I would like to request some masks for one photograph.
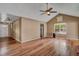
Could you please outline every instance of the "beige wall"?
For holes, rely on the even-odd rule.
[[[51,33],[55,32],[54,31],[54,24],[57,23],[57,19],[55,18],[58,16],[54,17],[54,18],[47,22],[47,36],[50,37],[48,36],[52,37]]]
[[[70,16],[68,15],[60,14],[58,15],[54,18],[47,22],[47,33],[53,33],[54,31],[54,24],[57,23],[58,23],[57,18],[59,19],[62,19],[60,18],[57,17],[62,16],[62,18],[63,21],[61,21],[67,23],[67,33],[66,37],[70,39],[78,39],[79,35],[79,17]]]
[[[33,40],[41,38],[40,37],[40,24],[44,24],[44,37],[48,36],[47,35],[47,24],[44,22],[36,21],[32,19],[28,18],[20,17],[22,18],[18,19],[11,24],[10,27],[10,33],[9,33],[11,36],[12,37],[18,41],[22,43],[25,42]]]
[[[62,16],[64,17],[64,22],[68,23],[67,24],[67,28],[68,26],[67,31],[67,37],[73,39],[79,39],[79,17],[70,16],[66,15]]]
[[[15,21],[10,25],[11,31],[10,30],[11,34],[10,32],[11,37],[12,37],[18,41],[18,42],[22,41],[20,39],[21,36],[20,35],[21,31],[20,33],[21,28],[20,23],[21,25],[20,21],[22,20],[18,19]]]
[[[40,24],[44,24],[44,37],[46,37],[47,31],[46,33],[47,29],[46,26],[47,28],[46,23],[38,21],[33,20],[29,18],[24,18],[24,17],[20,20],[22,21],[21,26],[22,24],[21,29],[22,27],[21,32],[21,36],[22,34],[21,38],[22,42],[24,42],[34,40],[40,38]]]

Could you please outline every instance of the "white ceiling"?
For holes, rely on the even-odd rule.
[[[46,8],[46,4],[42,3],[24,3],[26,4],[22,3],[15,3],[17,4],[13,3],[9,3],[11,4],[6,3],[2,4],[4,3],[1,4],[0,2],[0,12],[4,14],[9,13],[7,14],[12,14],[18,16],[26,17],[31,18],[36,20],[43,21],[47,22],[48,21],[59,13],[64,13],[65,14],[76,16],[79,16],[79,3],[69,3],[71,4],[65,3],[66,4],[62,3],[53,3],[49,4],[49,7],[53,7],[55,11],[56,10],[58,13],[52,14],[50,15],[52,16],[43,15],[39,15],[41,14],[40,10],[45,10]]]

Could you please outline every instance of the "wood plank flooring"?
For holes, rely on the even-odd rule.
[[[27,42],[23,43],[21,43],[21,44],[15,41],[14,39],[10,38],[2,38],[4,39],[0,39],[0,55],[3,56],[63,56],[72,55],[71,51],[72,53],[73,51],[71,48],[72,47],[75,45],[72,46],[71,44],[71,41],[69,40],[59,39],[49,38],[39,39]],[[77,42],[79,43],[78,40]],[[70,48],[68,48],[69,46]]]

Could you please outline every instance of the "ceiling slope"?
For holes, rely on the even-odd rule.
[[[49,7],[53,7],[53,10],[56,10],[58,12],[50,15],[52,16],[42,15],[41,14],[40,10],[46,10],[46,4],[42,3],[1,3],[0,6],[0,12],[2,13],[6,13],[18,16],[26,17],[31,18],[36,20],[41,21],[47,22],[48,21],[52,18],[56,16],[57,14],[61,13],[70,15],[77,16],[79,17],[79,3],[51,3],[50,2]]]

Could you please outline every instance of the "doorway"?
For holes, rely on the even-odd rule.
[[[0,24],[0,35],[1,39],[3,37],[8,37],[9,36],[8,29],[8,24]]]
[[[44,38],[44,24],[40,24],[40,37],[41,39]]]

